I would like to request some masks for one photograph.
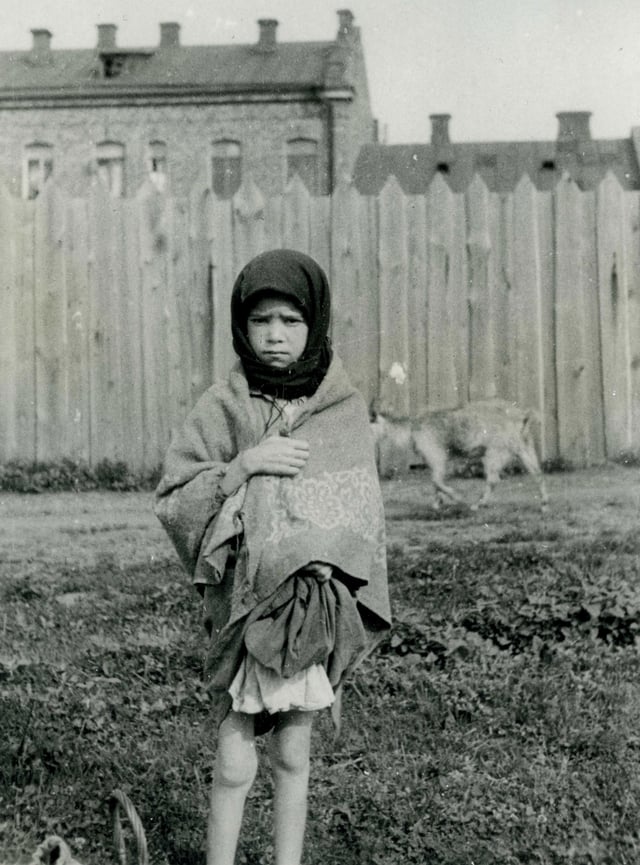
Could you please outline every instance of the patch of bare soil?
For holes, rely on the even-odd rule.
[[[26,494],[0,493],[0,576],[6,573],[14,577],[37,572],[40,578],[46,577],[47,571],[55,572],[61,564],[73,569],[92,568],[105,564],[119,568],[159,561],[158,556],[173,556],[172,550],[165,534],[152,511],[152,497],[150,493],[81,492]]]

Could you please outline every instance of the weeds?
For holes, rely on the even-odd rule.
[[[480,544],[460,516],[447,540],[430,521],[411,549],[392,541],[389,559],[395,623],[388,637],[354,674],[344,694],[344,736],[334,745],[329,718],[321,714],[315,727],[306,858],[307,865],[523,865],[636,865],[640,859],[640,591],[636,566],[640,545],[632,518],[585,541],[569,529],[578,517],[575,511],[551,524],[503,526]],[[96,865],[112,859],[105,799],[116,785],[129,793],[143,819],[154,864],[201,865],[214,740],[207,724],[207,692],[200,678],[202,647],[198,602],[175,560],[156,544],[147,564],[100,563],[74,572],[62,558],[45,572],[19,576],[0,562],[0,860],[23,861],[49,831],[63,835],[83,862]],[[238,864],[265,865],[271,862],[271,780],[263,741],[259,741],[260,770],[248,803]],[[80,550],[89,536],[65,535]]]
[[[160,469],[144,472],[134,472],[123,462],[104,459],[93,466],[81,461],[64,459],[54,462],[11,461],[0,465],[0,490],[9,492],[36,493],[47,491],[75,491],[80,492],[100,489],[118,491],[145,490],[154,489],[160,478]]]

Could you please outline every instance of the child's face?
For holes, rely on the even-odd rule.
[[[251,310],[247,319],[247,338],[260,361],[273,368],[284,369],[299,359],[303,353],[306,346],[309,329],[300,310],[283,296],[275,295],[261,298]]]

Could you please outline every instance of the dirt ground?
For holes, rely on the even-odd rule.
[[[479,511],[447,506],[436,512],[426,472],[414,469],[407,477],[383,482],[389,547],[400,546],[408,551],[423,546],[427,538],[444,543],[452,540],[482,543],[527,529],[531,539],[543,545],[547,536],[557,542],[559,532],[572,542],[635,530],[640,506],[640,469],[611,465],[581,471],[548,475],[546,479],[550,498],[548,512],[541,513],[536,485],[525,475],[506,476],[497,487],[492,503]],[[37,573],[42,580],[51,566],[67,565],[72,571],[105,563],[122,568],[174,557],[173,549],[153,513],[151,493],[68,493],[28,495],[0,493],[0,571],[15,576]],[[470,503],[480,497],[482,480],[453,480],[452,484]]]

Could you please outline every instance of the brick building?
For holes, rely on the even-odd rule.
[[[567,173],[584,189],[592,189],[611,170],[625,189],[640,189],[640,128],[634,128],[627,139],[596,140],[591,137],[588,112],[560,112],[556,141],[458,142],[450,140],[450,114],[433,114],[430,143],[386,145],[378,142],[370,105],[364,56],[359,31],[349,10],[339,10],[337,33],[333,41],[282,43],[277,40],[277,20],[260,19],[255,44],[181,46],[179,23],[161,23],[158,45],[148,48],[118,48],[116,26],[99,24],[95,48],[55,51],[50,30],[33,29],[31,50],[0,52],[0,180],[16,195],[34,197],[50,174],[73,195],[82,195],[97,173],[115,196],[135,194],[147,178],[177,194],[187,194],[195,182],[212,186],[218,195],[230,197],[249,173],[266,195],[282,192],[292,174],[298,173],[313,194],[328,193],[340,178],[353,179],[359,192],[376,195],[393,174],[407,193],[422,193],[439,172],[455,192],[465,189],[475,174],[480,174],[493,192],[512,190],[524,173],[541,189],[550,189]]]
[[[558,132],[556,141],[475,142],[454,142],[449,135],[450,114],[430,114],[432,126],[430,143],[387,145],[372,142],[363,144],[354,169],[354,183],[363,194],[377,194],[390,176],[394,175],[405,192],[409,194],[423,193],[439,172],[454,191],[464,191],[477,173],[481,176],[491,191],[502,192],[513,190],[523,175],[529,175],[536,187],[542,190],[552,189],[563,175],[567,174],[583,189],[594,189],[609,170],[615,174],[624,189],[640,189],[640,128],[634,128],[628,139],[595,140],[590,136],[590,112],[558,112]]]
[[[134,194],[147,178],[179,194],[186,194],[196,181],[210,184],[220,196],[231,196],[249,172],[265,194],[281,192],[292,175],[298,172],[313,193],[327,193],[341,176],[350,176],[361,144],[375,140],[360,33],[349,10],[340,10],[336,39],[325,42],[279,43],[275,19],[260,20],[255,44],[186,46],[180,44],[180,26],[176,23],[161,23],[159,43],[151,48],[119,48],[115,25],[100,24],[94,49],[54,50],[50,30],[34,29],[32,47],[27,51],[0,52],[0,178],[13,194],[34,198],[50,174],[73,195],[82,195],[97,172],[115,196]]]

